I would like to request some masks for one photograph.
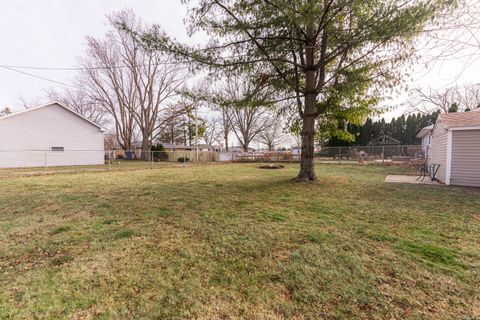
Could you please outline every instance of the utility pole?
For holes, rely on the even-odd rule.
[[[196,162],[198,162],[199,158],[199,154],[198,137],[198,123],[197,108],[197,104],[195,104],[195,127],[196,145]]]

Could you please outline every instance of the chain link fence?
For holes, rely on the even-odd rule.
[[[421,145],[386,145],[384,146],[365,146],[325,147],[315,152],[315,159],[320,162],[391,162],[405,162],[420,158],[425,158],[425,154]]]
[[[116,150],[66,150],[62,149],[38,150],[0,151],[0,176],[50,174],[60,172],[105,171],[114,171],[156,168],[167,166],[208,163],[231,162],[299,162],[301,157],[300,153],[288,152],[239,152],[235,153],[229,152],[207,151],[184,150],[166,151],[150,151],[134,150],[130,151]],[[425,157],[421,145],[403,145],[401,146],[361,146],[339,147],[324,147],[315,151],[315,161],[322,163],[353,163],[357,162],[366,163],[405,162]]]
[[[387,145],[385,146],[359,146],[337,147],[324,147],[316,149],[314,155],[316,162],[321,162],[330,163],[334,162],[338,163],[371,162],[405,162],[419,158],[426,157],[420,145]],[[297,148],[298,152],[270,152],[266,151],[262,152],[253,152],[235,153],[233,156],[233,162],[298,162],[301,158],[301,152]]]
[[[0,150],[0,176],[19,175],[27,175],[50,174],[63,172],[114,171],[156,168],[167,166],[220,162],[227,162],[233,160],[233,154],[227,152],[205,151],[186,150],[168,151],[150,151],[134,150],[130,151],[116,150],[66,150],[62,149],[40,150]]]

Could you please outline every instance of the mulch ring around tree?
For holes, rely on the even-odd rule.
[[[268,164],[266,165],[262,165],[258,167],[261,169],[283,169],[284,167],[283,165],[277,164]]]

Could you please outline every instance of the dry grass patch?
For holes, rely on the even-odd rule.
[[[297,170],[296,165],[288,165],[282,170],[258,170],[255,165],[233,164],[227,165],[96,173],[10,178],[1,181],[0,192],[0,318],[50,318],[105,319],[198,318],[203,319],[248,318],[278,319],[347,318],[479,318],[480,258],[480,190],[415,185],[387,184],[383,182],[386,173],[405,173],[406,169],[372,166],[318,165],[319,181],[307,185],[291,181]]]

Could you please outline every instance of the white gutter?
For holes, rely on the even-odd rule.
[[[456,131],[465,130],[480,130],[480,126],[470,126],[466,127],[457,127],[449,128],[448,130]]]

